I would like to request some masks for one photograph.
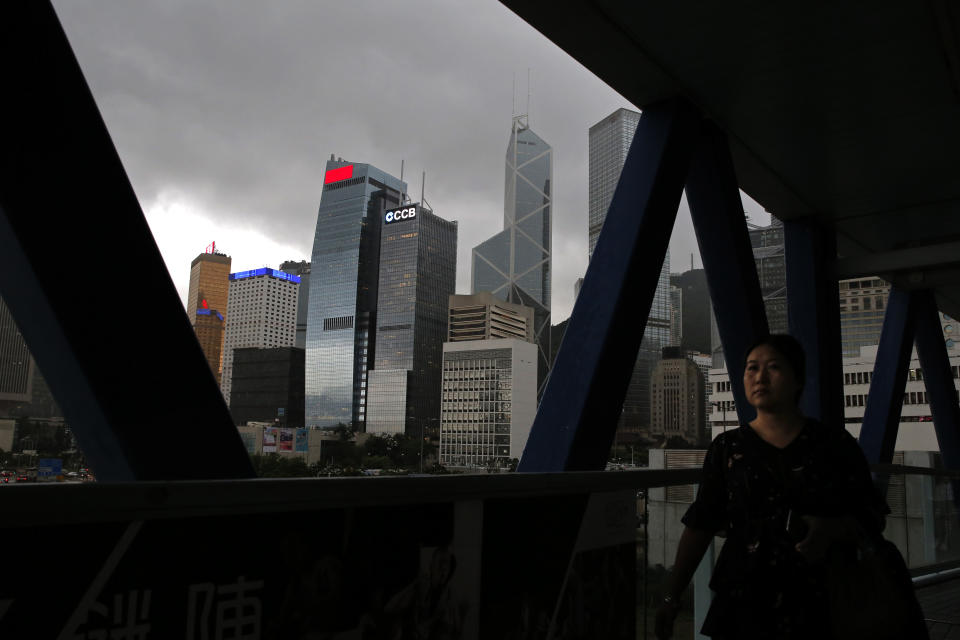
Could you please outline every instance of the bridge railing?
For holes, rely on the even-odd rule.
[[[150,631],[149,637],[247,637],[652,638],[653,617],[682,526],[679,519],[692,496],[700,470],[688,469],[543,474],[521,474],[54,485],[10,485],[0,490],[0,535],[10,551],[0,586],[0,637],[96,637],[132,628]],[[926,469],[883,467],[890,476],[892,511],[887,530],[918,574],[917,584],[932,624],[950,624],[958,616],[950,580],[960,554],[960,522],[945,483],[958,475]],[[688,591],[676,629],[676,638],[693,638],[709,600],[707,560]]]

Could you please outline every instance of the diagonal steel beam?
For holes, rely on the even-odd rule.
[[[915,314],[916,348],[922,371],[940,451],[946,470],[960,470],[960,406],[944,339],[943,331],[933,294],[930,290],[912,292]]]
[[[188,320],[97,107],[51,4],[40,0],[10,0],[0,4],[0,81],[4,89],[0,133],[0,289],[98,479],[109,481],[251,477],[254,471]]]
[[[910,293],[893,287],[889,296],[865,409],[862,427],[858,441],[870,464],[891,463],[897,438],[907,375],[914,338],[914,307]]]
[[[743,383],[744,353],[751,343],[769,331],[759,282],[734,168],[730,156],[725,134],[715,124],[704,122],[704,131],[693,157],[686,186],[686,194],[706,276],[714,313],[723,346],[727,368],[739,419],[743,423],[753,419],[755,411],[746,401]]]
[[[518,468],[522,471],[596,470],[604,468],[653,299],[681,197],[691,151],[699,129],[699,113],[685,101],[672,100],[645,108],[639,123],[604,224]]]
[[[784,223],[788,310],[790,333],[802,343],[806,354],[807,366],[804,395],[801,400],[801,408],[805,415],[819,420],[832,427],[842,427],[844,423],[843,384],[838,281],[836,274],[837,253],[835,230],[810,219],[795,219]]]

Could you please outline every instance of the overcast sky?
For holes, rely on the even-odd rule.
[[[341,3],[307,1],[55,0],[54,4],[112,136],[175,284],[185,299],[191,260],[212,241],[232,257],[234,271],[310,258],[325,161],[333,154],[399,175],[402,159],[412,198],[419,201],[421,171],[426,171],[426,198],[439,216],[459,222],[457,291],[469,293],[471,248],[502,229],[504,160],[513,112],[514,75],[518,85],[516,105],[526,111],[528,67],[531,71],[530,126],[554,148],[553,323],[570,315],[574,280],[584,274],[587,261],[587,131],[590,126],[628,102],[498,2],[490,0],[387,3],[357,0]],[[684,202],[671,244],[672,272],[701,264]],[[752,202],[744,201],[753,221],[766,224],[770,217]]]

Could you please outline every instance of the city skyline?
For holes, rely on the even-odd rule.
[[[470,249],[501,227],[503,195],[503,144],[513,115],[529,111],[531,126],[555,148],[552,323],[568,317],[573,304],[573,282],[586,270],[587,188],[587,128],[617,107],[635,108],[499,3],[477,4],[466,22],[458,8],[440,3],[379,7],[376,22],[361,4],[335,9],[297,5],[231,4],[230,11],[175,2],[118,6],[57,0],[54,4],[127,171],[176,287],[186,298],[187,264],[213,240],[233,258],[235,271],[277,266],[285,260],[309,260],[325,162],[331,153],[399,175],[402,160],[413,200],[419,200],[422,171],[426,170],[426,199],[433,208],[459,223],[457,293],[469,293]],[[671,249],[675,265],[686,271],[691,251],[701,264],[684,202]],[[426,29],[436,37],[399,48],[397,34]],[[768,218],[757,205],[744,200],[752,219],[763,224]],[[430,96],[415,103],[397,98],[410,92]],[[526,76],[532,70],[528,110]]]

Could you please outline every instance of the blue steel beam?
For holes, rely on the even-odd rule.
[[[916,346],[942,458],[946,469],[951,470],[960,470],[960,409],[942,329],[933,293],[929,291],[917,291],[912,294],[915,311],[915,334]]]
[[[837,256],[835,231],[811,219],[785,221],[785,250],[789,328],[791,334],[801,342],[806,352],[807,366],[804,395],[801,400],[801,408],[805,415],[821,421],[825,424],[842,428],[844,421],[842,361],[839,311],[839,298],[836,268]]]
[[[692,158],[686,189],[686,194],[706,276],[712,304],[720,335],[739,420],[742,424],[755,418],[755,410],[747,403],[743,383],[743,360],[746,350],[753,341],[769,332],[759,282],[736,177],[725,135],[714,123],[705,122],[702,136]]]
[[[38,0],[10,0],[0,4],[0,81],[5,90],[0,130],[0,289],[91,467],[102,481],[161,480],[253,477],[253,469],[160,254],[106,128],[51,4]]]
[[[517,471],[532,472],[604,469],[645,327],[673,227],[693,146],[699,129],[699,114],[691,105],[678,99],[647,107],[642,114],[618,184],[530,434]]]
[[[872,464],[892,462],[900,420],[904,393],[914,335],[914,307],[911,294],[892,286],[889,296],[865,409],[859,443],[868,461]]]

